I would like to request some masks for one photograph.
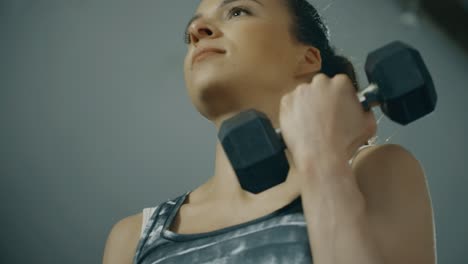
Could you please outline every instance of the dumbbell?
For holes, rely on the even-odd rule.
[[[406,44],[399,41],[395,41],[370,53],[366,59],[365,71],[370,84],[367,88],[357,94],[360,101],[365,111],[369,111],[373,107],[379,105],[383,113],[390,119],[402,125],[406,125],[432,112],[436,108],[437,96],[431,76],[418,51]],[[286,146],[282,138],[280,129],[275,130],[265,114],[253,109],[242,112],[224,121],[219,130],[218,137],[243,189],[252,193],[259,193],[285,181],[289,170],[289,165],[284,151]]]

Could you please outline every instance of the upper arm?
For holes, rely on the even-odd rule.
[[[139,240],[142,223],[142,212],[122,219],[115,224],[112,228],[108,236],[105,247],[103,257],[103,264],[132,264],[134,256],[136,252],[136,247]]]
[[[428,188],[423,170],[416,158],[409,152],[400,146],[392,144],[368,147],[359,155],[353,163],[353,170],[357,178],[359,187],[366,201],[366,206],[371,232],[382,254],[388,263],[436,263],[435,239],[432,207]]]

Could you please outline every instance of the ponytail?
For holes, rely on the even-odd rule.
[[[324,58],[322,65],[322,72],[331,78],[337,74],[346,74],[350,78],[354,85],[357,91],[359,90],[359,86],[357,82],[357,78],[354,67],[350,61],[346,57],[338,55],[332,54],[332,55]]]
[[[282,0],[290,11],[293,23],[292,22],[291,29],[292,35],[301,43],[313,46],[320,50],[322,58],[322,68],[321,72],[325,74],[331,78],[337,74],[346,74],[351,79],[357,91],[359,88],[355,71],[351,62],[345,57],[336,54],[329,42],[329,30],[315,8],[306,0]]]

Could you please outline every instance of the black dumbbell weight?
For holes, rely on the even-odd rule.
[[[395,41],[373,52],[368,55],[365,68],[370,85],[357,94],[363,107],[367,112],[374,106],[380,105],[382,112],[392,120],[400,124],[405,125],[428,114],[434,110],[437,101],[437,97],[432,79],[418,51],[401,42]],[[286,148],[279,129],[275,130],[266,115],[258,111],[252,109],[243,112],[223,122],[218,134],[218,137],[243,189],[252,193],[259,193],[285,181],[289,170],[289,165],[284,150]]]

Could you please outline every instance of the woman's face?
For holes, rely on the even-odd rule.
[[[184,64],[185,82],[192,101],[199,111],[206,117],[211,120],[226,112],[233,112],[246,108],[254,108],[259,109],[272,107],[264,104],[278,103],[281,97],[290,87],[296,71],[299,58],[303,56],[301,46],[295,41],[290,33],[291,18],[287,8],[280,0],[202,0],[196,12],[196,19],[190,22],[187,29],[188,48]],[[217,52],[206,53],[193,62],[193,55],[205,48],[216,48]]]

